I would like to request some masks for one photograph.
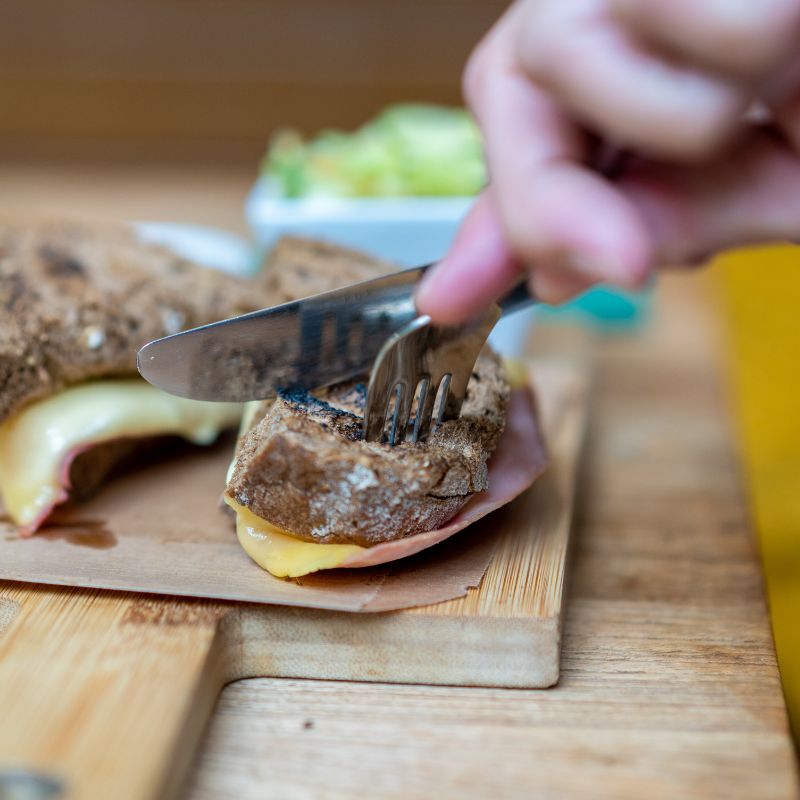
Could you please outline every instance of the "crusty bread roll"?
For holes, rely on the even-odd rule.
[[[295,392],[261,404],[239,442],[227,490],[229,498],[271,524],[303,540],[324,543],[347,543],[369,546],[438,528],[454,516],[472,495],[487,488],[486,463],[503,431],[509,388],[500,359],[486,348],[476,364],[460,419],[445,422],[426,442],[393,446],[362,441],[361,431],[366,391],[364,381],[350,381],[315,393]],[[293,239],[281,242],[267,265],[275,295],[285,301],[377,276],[391,270],[391,265],[333,246]]]
[[[166,248],[140,241],[133,227],[59,220],[31,221],[0,220],[0,421],[29,402],[51,395],[65,386],[94,378],[136,374],[136,350],[149,340],[192,327],[272,305],[274,295],[263,277],[254,281],[237,278],[198,265],[177,256]]]
[[[73,384],[100,378],[136,376],[136,350],[149,340],[190,327],[271,305],[274,298],[264,275],[252,281],[233,277],[180,258],[166,248],[141,241],[132,226],[53,219],[1,219],[0,224],[0,423],[30,403],[48,397]],[[72,497],[86,497],[121,463],[154,448],[152,442],[134,439],[101,443],[78,455],[68,469]]]

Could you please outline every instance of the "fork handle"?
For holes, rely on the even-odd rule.
[[[541,303],[541,301],[531,293],[527,281],[523,280],[511,291],[498,301],[503,317],[528,307],[534,304]]]

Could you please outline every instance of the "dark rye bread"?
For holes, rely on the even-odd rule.
[[[509,387],[499,358],[486,348],[477,362],[460,418],[442,424],[426,443],[404,443],[395,447],[362,441],[361,430],[366,390],[364,384],[349,382],[312,395],[293,393],[261,406],[250,429],[240,441],[227,494],[260,517],[302,539],[321,543],[349,543],[367,546],[438,528],[451,519],[473,494],[488,488],[486,463],[503,431]]]
[[[360,440],[366,386],[352,381],[319,392],[287,395],[259,405],[246,434],[240,439],[227,492],[232,499],[266,520],[306,541],[370,545],[437,528],[452,518],[474,493],[488,488],[486,464],[503,429],[509,388],[499,359],[487,347],[477,363],[460,419],[445,423],[427,442],[414,445],[406,443],[394,448]],[[274,249],[269,265],[273,292],[284,302],[391,271],[391,265],[348,250],[303,240],[286,239]]]
[[[130,226],[57,220],[29,221],[0,220],[0,421],[29,402],[53,394],[64,386],[98,377],[135,374],[135,351],[146,341],[188,328],[272,304],[272,292],[263,278],[256,281],[241,280],[197,265],[160,246],[142,243]]]
[[[377,277],[398,270],[397,266],[387,261],[379,260],[359,251],[321,241],[288,236],[282,238],[272,250],[265,266],[266,285],[272,296],[275,304],[288,302]]]

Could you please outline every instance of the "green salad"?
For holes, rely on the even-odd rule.
[[[487,179],[480,134],[474,121],[465,109],[421,104],[403,104],[389,107],[378,116],[353,132],[324,131],[307,141],[295,130],[283,130],[275,134],[263,163],[263,171],[273,182],[277,193],[285,198],[320,197],[372,197],[471,196],[481,190]]]

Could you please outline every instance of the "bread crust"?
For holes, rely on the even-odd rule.
[[[477,363],[460,419],[446,422],[425,444],[404,443],[396,447],[362,441],[361,432],[366,390],[364,382],[351,381],[314,393],[293,393],[259,405],[247,432],[239,441],[227,495],[271,523],[306,541],[371,545],[438,528],[452,518],[474,493],[487,489],[487,462],[503,429],[509,387],[499,358],[486,347]],[[277,244],[267,264],[267,280],[276,302],[286,302],[393,271],[397,267],[361,253],[325,243],[287,237]]]
[[[252,282],[207,269],[175,255],[167,248],[142,242],[131,226],[59,220],[20,221],[0,220],[0,421],[33,400],[51,395],[67,385],[94,378],[136,373],[136,350],[149,340],[191,327],[271,305],[273,295],[264,278]]]
[[[487,348],[478,360],[470,382],[461,417],[441,425],[425,443],[395,445],[364,442],[361,433],[365,396],[364,384],[348,382],[314,394],[298,393],[281,396],[273,404],[263,404],[254,424],[241,440],[227,492],[232,499],[262,518],[304,540],[325,543],[349,543],[367,546],[438,528],[451,519],[472,495],[488,488],[486,463],[503,431],[509,388],[500,359]]]
[[[324,291],[391,271],[392,265],[341,247],[296,239],[284,240],[275,248],[260,279],[244,280],[200,267],[162,247],[141,242],[132,227],[59,220],[27,222],[0,220],[0,421],[28,403],[85,380],[135,373],[135,352],[144,342],[187,328]],[[499,359],[487,350],[478,361],[461,418],[445,423],[426,443],[394,447],[361,441],[360,434],[365,393],[363,384],[349,382],[312,396],[284,396],[262,406],[249,433],[240,440],[229,494],[260,516],[308,541],[374,544],[433,529],[447,522],[473,494],[486,488],[486,463],[503,429],[508,388]],[[92,484],[128,449],[116,446],[105,453],[102,465],[93,461],[76,484]]]
[[[271,252],[265,266],[265,282],[275,304],[289,302],[397,271],[397,265],[370,256],[360,251],[322,241],[290,236],[285,236],[279,240]]]

